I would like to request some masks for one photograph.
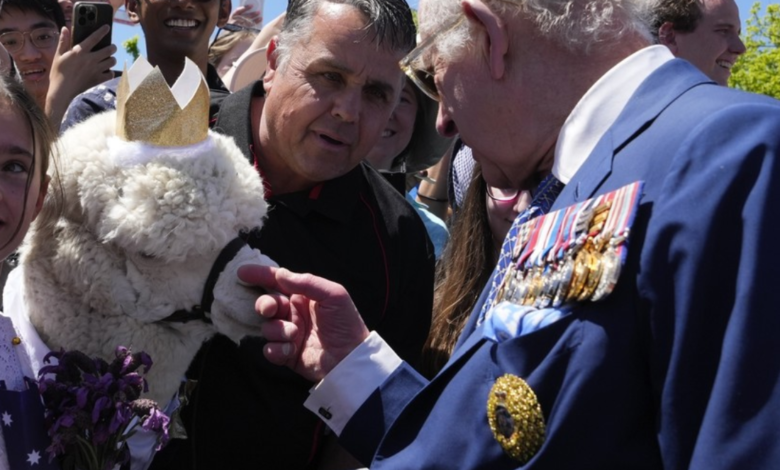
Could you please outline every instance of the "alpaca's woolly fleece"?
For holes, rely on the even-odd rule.
[[[121,141],[114,136],[115,112],[99,114],[66,132],[59,141],[58,176],[42,213],[29,232],[22,249],[26,304],[31,321],[49,348],[79,349],[87,354],[111,359],[118,344],[149,353],[155,363],[147,377],[150,386],[149,397],[165,404],[173,396],[188,365],[203,342],[218,331],[236,341],[247,334],[259,335],[262,320],[253,310],[258,291],[238,284],[235,271],[246,263],[274,264],[257,250],[244,247],[221,274],[214,290],[215,299],[211,311],[212,325],[197,320],[186,323],[157,323],[178,310],[189,310],[200,303],[207,276],[220,251],[243,230],[260,229],[267,211],[261,178],[230,138],[210,132],[206,142],[186,148],[165,148]]]

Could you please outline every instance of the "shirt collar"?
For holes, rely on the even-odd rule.
[[[566,120],[559,134],[555,152],[555,160],[552,172],[562,183],[568,183],[601,139],[616,120],[634,93],[645,79],[662,65],[674,57],[667,47],[660,45],[653,45],[640,50],[631,55],[612,68],[593,85],[580,100]]]
[[[271,197],[270,202],[283,205],[299,215],[304,217],[313,211],[338,222],[345,223],[349,221],[355,206],[361,197],[361,176],[364,170],[363,163],[344,175],[334,179],[326,181],[310,189]]]

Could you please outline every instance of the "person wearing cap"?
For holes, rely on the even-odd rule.
[[[282,32],[268,44],[266,71],[261,80],[240,90],[224,100],[212,129],[231,137],[263,176],[270,209],[262,230],[245,235],[248,242],[282,266],[317,274],[345,285],[362,312],[364,321],[383,333],[399,354],[412,364],[417,363],[430,326],[435,255],[424,226],[411,205],[364,159],[379,140],[400,98],[404,79],[397,62],[415,45],[415,31],[410,8],[404,0],[295,0],[289,2]],[[219,334],[201,348],[189,371],[188,378],[197,382],[181,414],[189,439],[172,441],[156,457],[152,468],[168,469],[265,468],[291,470],[313,468],[329,458],[323,454],[324,427],[302,405],[313,383],[267,361],[263,355],[264,339],[245,339],[239,346]]]

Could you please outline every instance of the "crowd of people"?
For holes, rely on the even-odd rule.
[[[265,335],[236,343],[219,334],[203,345],[183,380],[178,414],[183,432],[149,459],[133,459],[131,469],[430,469],[525,468],[772,469],[780,466],[780,377],[772,343],[780,329],[771,294],[780,275],[779,222],[770,209],[780,186],[780,102],[728,88],[729,72],[744,51],[738,6],[731,0],[421,0],[417,26],[406,0],[289,0],[286,12],[262,28],[259,13],[223,0],[111,0],[144,30],[147,59],[172,87],[189,59],[202,73],[210,91],[209,124],[213,131],[230,137],[262,177],[270,209],[262,230],[240,235],[281,267],[245,265],[237,273],[242,282],[267,289],[255,304]],[[116,46],[92,50],[109,29],[102,28],[78,45],[71,45],[71,0],[0,0],[0,258],[12,255],[43,205],[48,186],[56,189],[56,136],[117,105]],[[20,348],[0,347],[0,389],[28,394],[35,362]],[[236,63],[262,49],[267,62],[253,84],[236,90],[228,88]],[[27,327],[0,315],[0,338],[8,342]],[[0,469],[16,468],[6,433],[0,435]],[[24,420],[41,421],[37,407]]]

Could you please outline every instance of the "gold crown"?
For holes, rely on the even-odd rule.
[[[169,87],[162,73],[157,66],[153,68],[145,58],[139,57],[132,66],[124,71],[117,88],[117,136],[127,141],[139,141],[158,146],[168,147],[193,145],[206,139],[208,132],[209,90],[202,73],[190,59],[186,59],[183,71],[173,86]]]

